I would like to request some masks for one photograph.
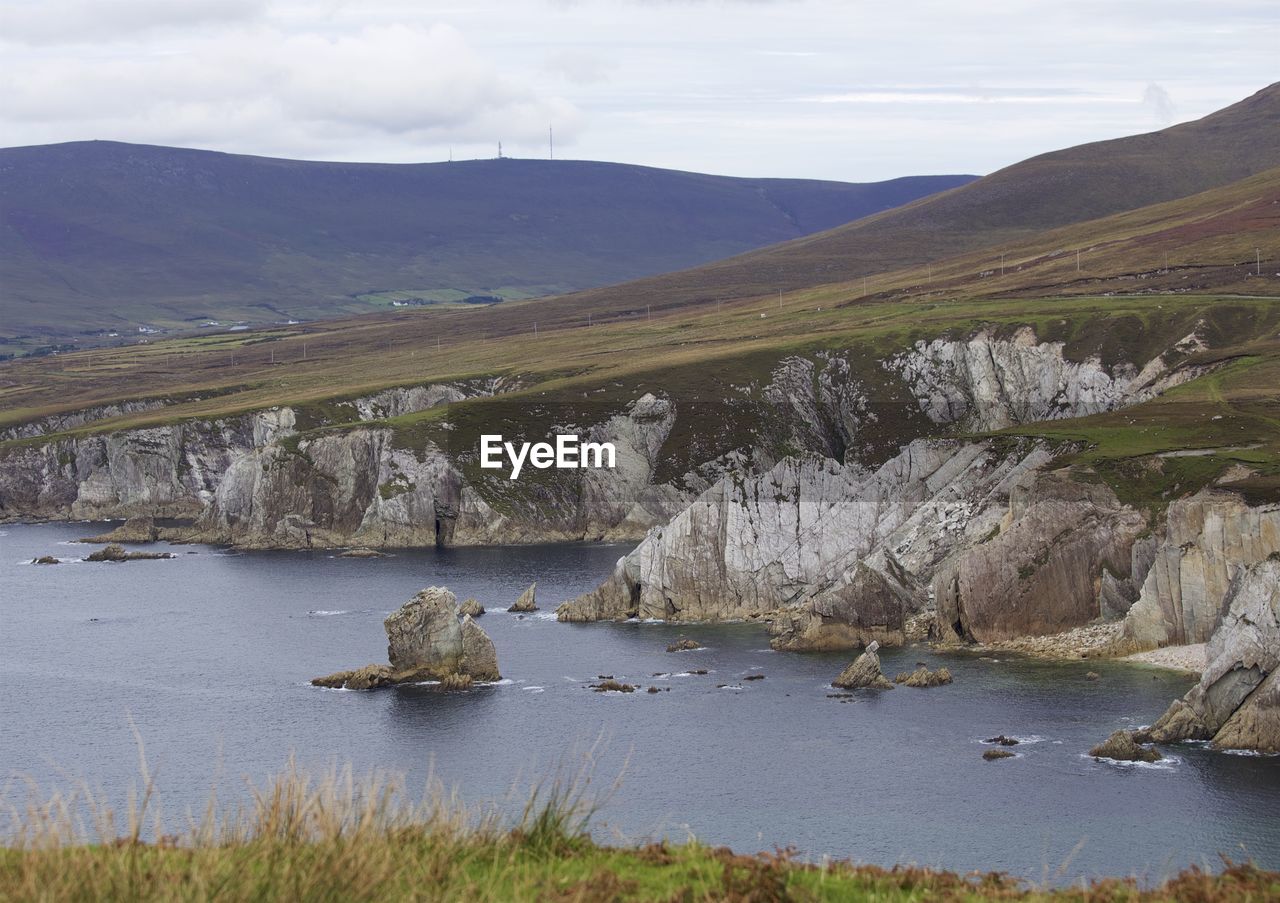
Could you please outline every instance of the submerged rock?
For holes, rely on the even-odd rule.
[[[634,693],[637,688],[633,685],[610,679],[589,686],[595,691],[601,693],[608,692]]]
[[[352,671],[343,671],[311,681],[316,686],[369,689],[403,683],[437,680],[450,689],[464,689],[476,681],[495,681],[500,679],[495,647],[485,632],[466,614],[459,622],[456,596],[445,587],[428,587],[384,620],[384,626],[388,639],[389,665],[371,665]]]
[[[833,682],[833,686],[845,689],[892,689],[893,685],[883,675],[878,656],[869,648],[844,670]]]
[[[535,594],[536,586],[536,582],[528,587],[521,595],[517,601],[508,609],[508,612],[519,613],[530,613],[538,610]]]
[[[311,681],[312,685],[329,688],[361,690],[391,685],[394,681],[394,672],[386,665],[371,664],[358,669],[337,672],[328,676],[316,678]]]
[[[949,684],[954,680],[951,673],[945,666],[931,672],[925,665],[919,665],[915,671],[899,673],[895,678],[895,683],[918,688],[929,688]]]
[[[344,558],[365,559],[372,559],[390,557],[385,553],[374,549],[366,548],[355,548],[346,550],[340,553],[338,557]]]
[[[995,748],[984,751],[982,756],[984,760],[991,761],[1015,757],[1016,754],[1008,750],[1000,748]]]
[[[92,562],[122,562],[136,560],[152,560],[171,559],[177,557],[173,554],[166,552],[128,552],[121,545],[111,544],[98,551],[87,556],[85,560]]]
[[[1120,761],[1155,762],[1164,758],[1158,750],[1140,745],[1135,738],[1133,732],[1121,729],[1114,732],[1103,742],[1089,750],[1089,755],[1099,758],[1105,758]]]
[[[485,612],[485,607],[474,598],[469,598],[460,604],[459,611],[460,615],[474,617],[482,616]]]
[[[697,650],[704,648],[702,644],[690,638],[681,638],[665,647],[668,653]]]
[[[32,559],[32,564],[45,565],[55,565],[61,563],[60,559],[53,556],[45,555]]]
[[[1002,746],[1012,746],[1017,745],[1021,742],[1018,739],[1001,734],[984,740],[983,742],[987,744],[994,744]]]

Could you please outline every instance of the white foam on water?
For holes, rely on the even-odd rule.
[[[722,685],[724,686],[717,687],[717,689],[726,690],[740,690],[745,689],[740,685]]]
[[[310,610],[306,613],[310,616],[320,617],[342,615],[353,613],[351,610]]]
[[[1091,756],[1086,753],[1080,753],[1080,757],[1086,759],[1092,759],[1105,764],[1113,766],[1139,768],[1143,769],[1169,772],[1174,770],[1175,766],[1181,764],[1182,760],[1175,757],[1167,756],[1158,762],[1149,762],[1117,760],[1106,757],[1099,757]]]
[[[475,686],[504,686],[513,685],[514,681],[508,678],[504,678],[497,681],[487,682],[477,682]]]
[[[1011,734],[1010,737],[1019,741],[1019,744],[1023,744],[1030,745],[1038,743],[1045,742],[1047,738],[1037,735],[1028,735],[1026,736]],[[1058,742],[1062,741],[1054,741]]]
[[[545,691],[545,687],[534,685],[525,686],[520,689],[531,692],[540,693]]]

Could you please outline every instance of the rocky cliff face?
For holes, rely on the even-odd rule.
[[[86,519],[118,518],[141,514],[178,517],[197,515],[211,500],[230,466],[247,454],[292,433],[295,414],[286,407],[215,421],[199,421],[78,438],[59,438],[42,445],[28,444],[8,448],[0,459],[0,516],[7,518],[57,518]]]
[[[1226,612],[1207,644],[1208,664],[1198,684],[1183,699],[1176,701],[1149,731],[1157,743],[1184,740],[1211,740],[1217,748],[1280,752],[1280,628],[1280,560],[1271,558],[1238,571],[1226,591]]]
[[[514,384],[496,378],[398,388],[331,403],[329,418],[367,426],[314,432],[315,412],[281,408],[240,417],[72,438],[51,436],[42,444],[28,440],[0,450],[0,519],[117,518],[140,515],[193,518],[196,537],[257,547],[400,546],[637,538],[680,515],[663,534],[666,552],[623,567],[650,589],[642,602],[646,611],[679,611],[681,618],[716,617],[786,608],[800,611],[779,643],[820,644],[849,627],[848,636],[896,636],[903,611],[927,600],[933,567],[964,544],[937,539],[928,517],[940,518],[944,535],[990,531],[1006,503],[1007,487],[995,492],[989,476],[1016,466],[995,463],[988,447],[927,441],[920,436],[966,425],[991,426],[1033,418],[1085,413],[1133,401],[1179,375],[1158,359],[1143,369],[1066,360],[1061,344],[1038,343],[1027,329],[1005,339],[984,332],[966,340],[925,343],[881,366],[830,351],[782,359],[765,385],[741,387],[756,424],[713,449],[687,437],[707,427],[696,410],[682,411],[680,400],[641,396],[624,411],[573,427],[590,439],[616,443],[617,468],[573,473],[516,485],[477,471],[464,451],[417,442],[412,450],[400,446],[386,419],[509,390]],[[679,421],[688,460],[684,474],[672,475],[670,441]],[[44,431],[88,422],[90,411],[22,429]],[[606,617],[631,604],[611,600]]]
[[[1038,343],[1034,331],[1024,326],[1007,340],[983,331],[965,340],[938,339],[919,343],[910,351],[890,359],[885,366],[901,374],[925,414],[936,424],[957,424],[969,431],[999,430],[1015,424],[1087,416],[1149,399],[1204,372],[1198,368],[1171,369],[1169,360],[1203,347],[1194,333],[1179,341],[1170,351],[1153,359],[1140,370],[1132,362],[1122,362],[1108,368],[1096,357],[1077,362],[1066,359],[1062,343]]]
[[[1042,473],[1012,490],[1008,513],[991,536],[952,557],[936,573],[933,580],[939,629],[952,639],[992,642],[1020,636],[1060,633],[1103,616],[1103,578],[1109,577],[1108,588],[1117,600],[1132,595],[1144,576],[1145,555],[1134,554],[1136,542],[1147,523],[1142,513],[1122,505],[1104,484],[1082,482],[1069,472]]]
[[[938,629],[944,638],[991,641],[1029,634],[1053,633],[1125,614],[1139,597],[1157,542],[1146,534],[1146,519],[1090,476],[1043,472],[1051,457],[1043,448],[998,452],[991,445],[916,439],[879,468],[863,468],[856,453],[878,412],[843,360],[783,360],[767,392],[778,411],[792,411],[812,432],[793,432],[826,457],[788,457],[760,476],[734,475],[714,485],[664,527],[655,528],[598,589],[560,607],[562,620],[638,617],[677,620],[718,620],[769,615],[778,649],[843,649],[875,640],[902,642],[907,616],[936,602]],[[1171,366],[1181,356],[1202,347],[1194,334],[1143,366],[1068,360],[1061,343],[1041,343],[1025,327],[1006,339],[984,331],[967,339],[924,342],[884,363],[887,372],[899,375],[919,411],[938,429],[991,430],[1038,420],[1084,416],[1144,400],[1203,371]]]
[[[990,527],[1001,516],[1011,484],[1049,457],[1042,449],[997,456],[986,444],[918,440],[875,471],[818,457],[787,458],[758,478],[725,477],[664,527],[655,528],[600,589],[560,607],[561,620],[584,620],[633,616],[674,620],[719,620],[757,616],[780,609],[798,609],[804,622],[791,624],[779,644],[791,648],[831,645],[833,631],[859,642],[869,637],[900,638],[905,614],[924,605],[924,579],[949,551],[974,532]],[[859,606],[858,619],[850,619],[850,601],[873,597],[876,605]]]
[[[1169,645],[1206,642],[1219,625],[1240,572],[1280,551],[1280,506],[1249,506],[1239,495],[1219,490],[1205,490],[1188,498],[1177,500],[1168,507],[1163,526],[1164,536],[1141,588],[1141,595],[1128,611],[1123,626],[1124,636],[1134,648],[1146,649]]]

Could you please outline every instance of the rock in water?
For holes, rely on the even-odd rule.
[[[517,613],[526,613],[533,612],[538,610],[535,599],[536,582],[528,587],[515,603],[507,611]]]
[[[151,516],[138,516],[129,518],[120,526],[104,534],[79,540],[86,543],[145,543],[157,541],[160,532]]]
[[[482,616],[485,612],[483,605],[474,598],[468,598],[459,606],[459,614],[464,616],[477,617]]]
[[[883,676],[878,655],[868,649],[843,671],[833,682],[834,686],[846,689],[892,689],[893,685]]]
[[[701,643],[689,638],[681,638],[665,647],[667,652],[672,652],[691,651],[704,648]]]
[[[997,744],[1003,746],[1010,746],[1017,745],[1021,742],[1018,739],[1001,734],[995,737],[987,738],[982,742],[989,744]]]
[[[45,565],[54,565],[62,563],[59,559],[53,556],[46,555],[32,559],[32,564]]]
[[[500,679],[495,648],[487,634],[466,614],[459,622],[456,596],[445,587],[428,587],[384,620],[390,665],[370,665],[360,669],[338,672],[312,681],[313,685],[354,689],[370,689],[403,683],[437,680],[448,689],[466,689],[475,681],[495,681]]]
[[[480,681],[496,681],[500,679],[495,646],[485,631],[476,624],[470,615],[465,615],[461,621],[462,651],[461,673]]]
[[[375,549],[363,548],[347,549],[340,553],[338,557],[345,558],[369,559],[389,557],[384,553]]]
[[[463,652],[462,633],[457,616],[457,604],[455,595],[445,587],[430,587],[421,591],[411,600],[384,620],[384,625],[388,639],[388,658],[392,668],[398,671],[421,668],[429,668],[443,674],[459,672]]]
[[[1160,761],[1163,757],[1156,749],[1142,746],[1135,740],[1132,732],[1122,729],[1114,732],[1102,743],[1090,749],[1089,755],[1100,758],[1107,758],[1119,761],[1154,762]]]
[[[324,677],[316,678],[311,681],[311,685],[329,688],[361,690],[388,686],[395,682],[392,670],[385,665],[372,664],[358,669],[338,672]]]
[[[915,671],[899,673],[895,679],[895,683],[918,688],[930,688],[952,683],[953,678],[951,672],[945,666],[931,672],[926,666],[921,665]]]
[[[983,755],[983,759],[989,761],[1004,759],[1014,757],[1014,753],[1005,749],[995,748],[984,751]]]
[[[171,553],[164,552],[160,553],[146,552],[128,552],[121,546],[117,544],[110,544],[102,549],[87,556],[85,560],[92,562],[122,562],[134,560],[150,560],[169,559],[177,557]]]

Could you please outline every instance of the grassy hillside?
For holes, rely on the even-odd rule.
[[[723,901],[778,903],[785,901],[869,901],[911,903],[924,900],[1131,903],[1183,900],[1228,903],[1270,900],[1280,893],[1280,874],[1229,863],[1219,875],[1191,869],[1155,888],[1141,889],[1134,880],[1112,879],[1062,889],[1036,888],[997,873],[965,875],[909,866],[886,869],[840,861],[809,865],[787,851],[750,856],[692,841],[605,847],[590,839],[591,803],[581,793],[555,785],[533,795],[522,816],[513,820],[492,811],[465,807],[436,787],[425,802],[407,798],[399,781],[382,778],[353,779],[348,769],[317,780],[293,771],[255,790],[252,807],[239,817],[223,815],[215,805],[176,834],[167,834],[146,801],[116,818],[105,806],[73,796],[17,804],[8,825],[18,842],[0,850],[0,898],[7,901],[164,900],[345,901],[382,900],[619,902],[628,901]],[[73,823],[77,805],[87,805],[97,818],[96,835],[88,836]]]
[[[585,293],[584,303],[609,306],[618,295],[659,297],[672,304],[757,295],[822,283],[840,282],[894,270],[924,267],[935,261],[1024,239],[1044,231],[1183,197],[1237,181],[1280,165],[1280,86],[1279,82],[1234,105],[1201,119],[1157,132],[1074,147],[1031,158],[968,185],[859,222],[684,272],[667,274],[626,286]]]
[[[969,181],[971,177],[920,177],[865,184],[773,179],[737,179],[605,163],[505,159],[416,165],[387,165],[304,162],[105,142],[0,149],[0,344],[15,350],[111,329],[136,336],[139,324],[167,330],[191,329],[208,320],[261,324],[365,312],[401,302],[437,305],[489,298],[524,298],[602,285],[702,263],[835,226]]]
[[[781,357],[836,348],[867,364],[860,376],[873,393],[882,390],[878,361],[922,339],[1031,324],[1042,339],[1064,341],[1069,357],[1143,362],[1195,330],[1211,345],[1194,360],[1222,365],[1215,373],[1146,405],[1081,421],[1056,421],[1019,430],[1055,440],[1077,462],[1150,511],[1238,466],[1236,486],[1265,499],[1280,493],[1280,304],[1280,167],[1199,194],[1041,233],[987,249],[862,279],[721,301],[694,302],[650,294],[646,282],[595,297],[581,294],[474,310],[403,309],[378,315],[12,361],[0,366],[0,426],[122,399],[164,398],[163,408],[93,422],[81,429],[103,430],[230,414],[282,403],[301,409],[305,428],[340,428],[349,414],[331,402],[390,386],[489,376],[516,377],[521,387],[501,407],[505,413],[552,403],[618,407],[648,390],[687,404],[738,397],[743,386],[762,386]],[[389,421],[401,446],[416,448],[439,432],[438,411]],[[884,449],[913,437],[909,405],[881,418]],[[663,452],[678,467],[685,450],[709,439],[693,435],[686,417]],[[487,403],[477,400],[454,410],[453,417],[472,406],[478,423]],[[905,400],[885,397],[874,402],[901,405]]]

